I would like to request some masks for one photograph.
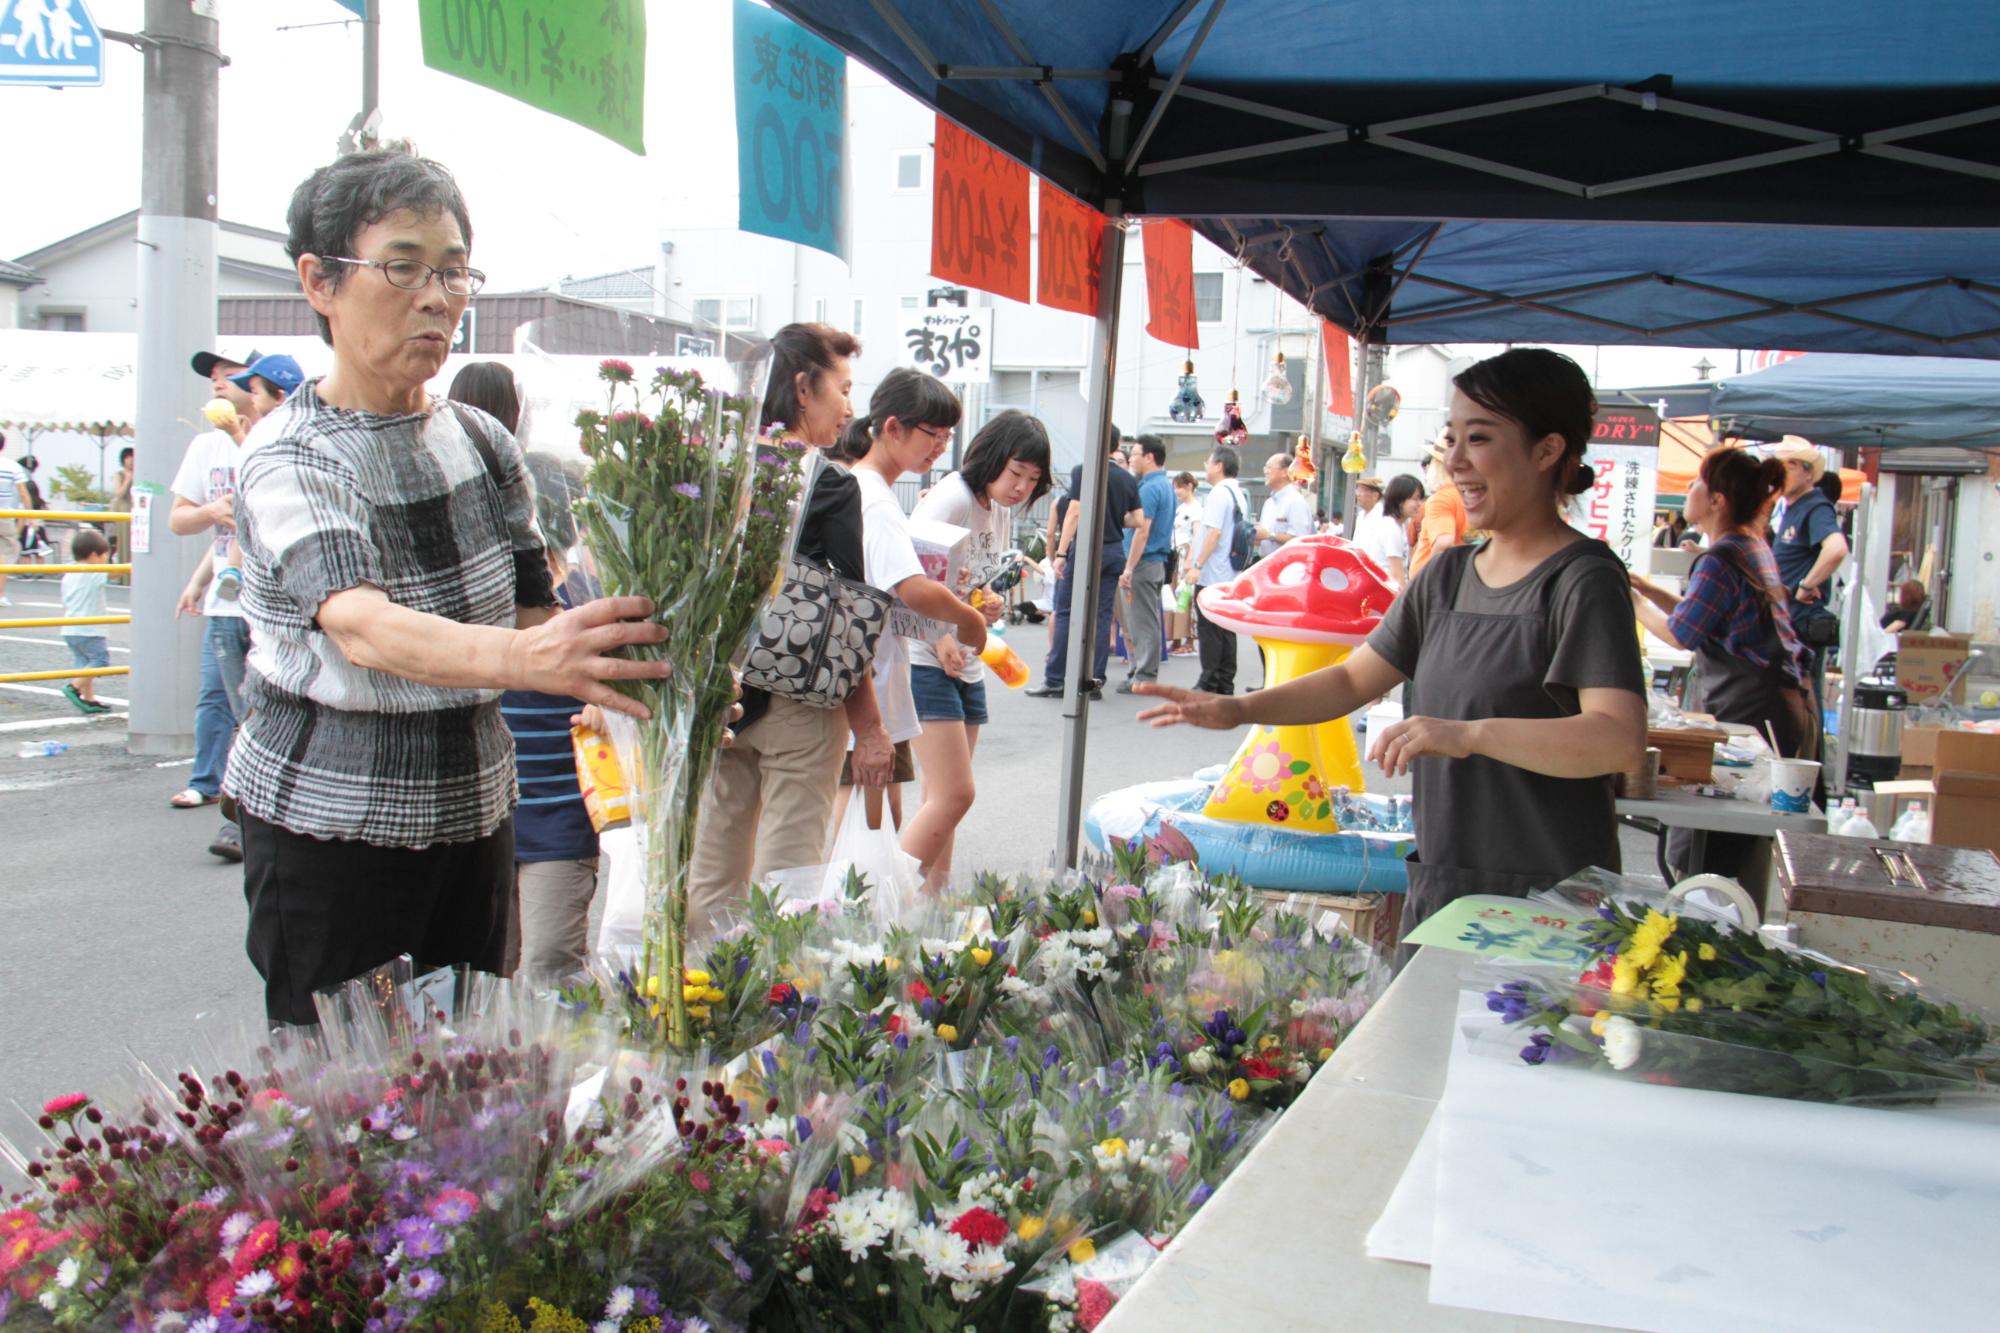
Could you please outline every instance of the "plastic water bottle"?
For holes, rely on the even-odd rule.
[[[1836,831],[1841,837],[1878,838],[1880,834],[1865,812],[1851,797],[1845,803],[1848,818]]]
[[[36,742],[23,742],[16,751],[18,759],[33,759],[55,757],[67,752],[69,746],[63,742],[51,740]]]
[[[1924,802],[1914,802],[1895,821],[1889,836],[1892,840],[1927,844],[1930,840],[1930,818]]]

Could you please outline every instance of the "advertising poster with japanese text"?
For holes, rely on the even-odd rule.
[[[1591,441],[1584,460],[1597,477],[1592,489],[1577,497],[1571,521],[1580,530],[1607,543],[1632,572],[1650,573],[1654,510],[1657,499],[1659,415],[1650,408],[1622,407],[1603,409],[1598,413]]]

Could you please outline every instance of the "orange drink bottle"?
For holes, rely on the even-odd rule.
[[[590,729],[579,726],[571,728],[574,757],[586,810],[597,832],[629,823],[631,814],[629,793],[620,763],[609,739]]]
[[[990,668],[1000,680],[1010,688],[1020,688],[1027,683],[1029,676],[1028,666],[1000,635],[989,633],[986,646],[980,653],[980,660]]]

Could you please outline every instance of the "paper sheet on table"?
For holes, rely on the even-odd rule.
[[[1518,898],[1493,895],[1472,895],[1455,900],[1433,914],[1402,940],[1405,945],[1428,945],[1512,961],[1539,962],[1581,968],[1589,963],[1592,951],[1582,932],[1591,919]]]
[[[1434,1110],[1384,1210],[1365,1237],[1365,1252],[1369,1258],[1424,1265],[1431,1264],[1436,1216],[1438,1150],[1441,1116]]]
[[[1729,1330],[1862,1330],[1983,1327],[1992,1317],[1990,1254],[2000,1203],[2000,1140],[1993,1125],[1930,1110],[1882,1111],[1650,1085],[1579,1070],[1537,1067],[1473,1052],[1455,1035],[1442,1104],[1431,1299],[1444,1304],[1663,1333]]]

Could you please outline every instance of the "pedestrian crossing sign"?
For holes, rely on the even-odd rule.
[[[0,0],[0,85],[63,87],[102,86],[104,39],[84,0]]]

